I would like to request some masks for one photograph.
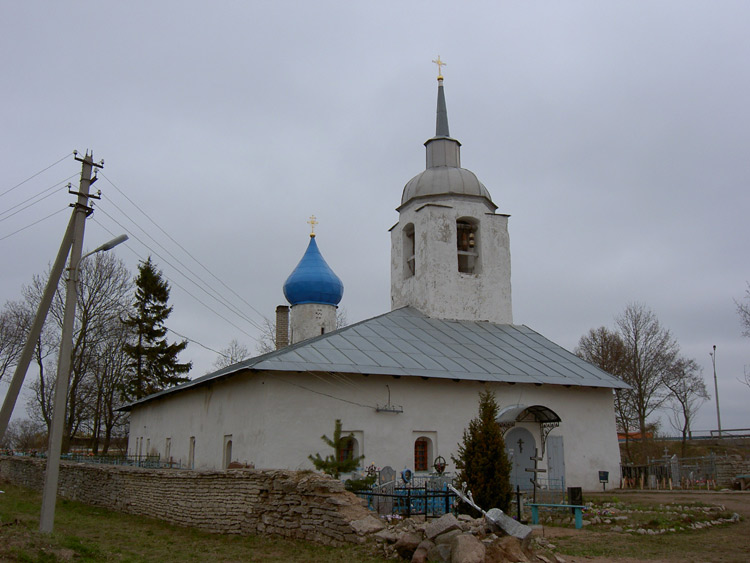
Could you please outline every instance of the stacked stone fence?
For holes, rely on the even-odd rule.
[[[719,486],[730,487],[734,485],[735,477],[739,475],[746,475],[750,474],[750,459],[744,459],[738,455],[731,455],[721,460],[717,460],[716,467],[716,479]]]
[[[216,533],[273,535],[310,541],[330,545],[341,545],[357,541],[357,534],[351,523],[367,517],[369,513],[356,496],[346,490],[340,481],[308,471],[266,470],[249,469],[203,472],[187,470],[153,470],[122,466],[107,466],[63,461],[60,466],[59,495],[65,498],[128,513],[156,518],[179,525],[197,528]],[[38,490],[42,489],[46,460],[3,456],[0,460],[0,476],[15,484]]]

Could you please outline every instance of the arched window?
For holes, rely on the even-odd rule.
[[[416,274],[415,249],[415,229],[413,224],[409,222],[402,231],[403,237],[404,279]]]
[[[472,274],[478,273],[479,269],[479,241],[478,222],[470,218],[461,218],[456,221],[457,241],[458,272]]]
[[[432,441],[426,437],[419,437],[414,444],[414,467],[415,471],[429,471],[430,466],[432,463]]]
[[[339,461],[345,461],[359,456],[358,449],[358,444],[356,439],[352,437],[348,437],[343,439],[340,447],[338,451],[338,457]]]
[[[226,470],[229,466],[232,460],[232,435],[225,435],[224,438],[223,466]]]

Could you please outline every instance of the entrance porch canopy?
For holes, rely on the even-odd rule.
[[[496,419],[502,430],[503,434],[519,422],[535,422],[539,423],[542,449],[541,455],[544,456],[546,440],[550,432],[560,424],[561,418],[551,409],[542,405],[524,406],[526,405],[512,405],[502,410]]]

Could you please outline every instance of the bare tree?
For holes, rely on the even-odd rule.
[[[42,449],[46,442],[46,433],[43,425],[35,421],[28,419],[17,419],[10,422],[5,434],[0,443],[0,449],[11,449],[27,451]]]
[[[111,339],[119,339],[120,319],[126,314],[132,287],[130,275],[123,262],[111,253],[101,253],[82,263],[81,267],[73,342],[72,357],[65,423],[63,449],[67,450],[71,438],[84,429],[89,432],[101,422],[100,409],[102,386],[97,383],[97,367],[102,359],[98,355]],[[49,427],[51,416],[51,406],[57,370],[47,362],[40,343],[37,359],[39,370],[39,379],[32,385],[35,395],[29,406],[32,419],[43,421]],[[54,339],[48,342],[48,349],[58,349],[64,309],[64,282],[62,279],[51,306],[47,324],[49,334],[55,334]],[[35,310],[46,284],[46,276],[35,276],[31,285],[25,288],[24,294],[31,309]]]
[[[605,371],[619,378],[624,380],[628,362],[628,356],[626,346],[619,334],[602,326],[596,329],[591,329],[588,334],[582,337],[574,351],[578,356]],[[631,458],[630,445],[631,432],[637,425],[637,417],[633,408],[634,403],[631,389],[616,389],[614,393],[614,402],[617,428],[625,435],[625,447],[627,455]]]
[[[220,355],[214,362],[213,367],[216,370],[224,368],[240,362],[250,357],[250,353],[247,347],[236,339],[232,339],[227,347],[221,350]]]
[[[92,452],[96,455],[101,444],[103,455],[108,452],[113,436],[119,434],[128,421],[127,414],[118,410],[124,403],[122,398],[124,386],[130,374],[130,359],[124,350],[124,345],[133,338],[131,332],[118,320],[112,320],[111,331],[107,340],[97,346],[96,355],[97,360],[93,366],[91,382],[95,387],[93,406],[93,415],[90,420],[90,433],[92,437]]]
[[[30,319],[22,303],[12,302],[8,302],[0,313],[0,382],[4,375],[15,367],[18,358],[24,345]]]
[[[686,410],[680,409],[680,420],[684,420],[686,413],[688,426],[700,403],[701,391],[696,379],[697,363],[680,357],[678,345],[668,329],[662,327],[654,313],[644,305],[635,303],[628,305],[620,316],[616,317],[616,327],[613,331],[602,327],[591,331],[582,338],[576,351],[578,355],[620,378],[629,385],[630,389],[617,391],[615,398],[615,406],[619,427],[629,435],[630,428],[637,428],[642,440],[647,440],[653,425],[649,425],[649,417],[658,409],[671,403],[680,404],[684,401]],[[630,451],[626,441],[626,449],[630,457]],[[688,378],[687,382],[680,381],[682,377]]]
[[[744,298],[744,301],[735,301],[740,318],[740,322],[743,330],[742,333],[745,337],[750,337],[750,282],[748,282]]]
[[[277,349],[276,342],[276,323],[267,318],[264,317],[260,337],[257,342],[256,347],[257,354],[263,354],[271,352]]]
[[[668,329],[663,328],[653,312],[644,305],[635,303],[628,305],[623,313],[616,320],[619,333],[627,349],[627,363],[622,379],[632,387],[632,407],[637,419],[639,431],[643,440],[647,440],[647,420],[651,414],[665,403],[669,396],[669,390],[665,387],[664,380],[674,371],[680,348]]]
[[[735,301],[740,318],[740,322],[742,327],[742,332],[743,336],[750,337],[750,282],[748,282],[744,298],[744,302]],[[744,380],[739,380],[750,388],[750,373],[747,366],[745,366],[744,373]]]
[[[679,358],[663,381],[670,392],[670,402],[671,414],[669,418],[670,423],[677,431],[681,432],[682,439],[681,444],[681,456],[685,457],[686,443],[691,431],[691,424],[698,409],[709,397],[702,374],[702,370],[693,359]]]

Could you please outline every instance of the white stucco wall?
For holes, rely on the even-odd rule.
[[[391,231],[391,289],[392,309],[410,305],[431,317],[461,320],[479,320],[512,325],[510,244],[508,230],[508,216],[493,213],[490,205],[481,198],[435,196],[428,201],[414,200],[399,210],[399,222]],[[477,240],[480,255],[478,273],[470,274],[458,272],[456,220],[469,217],[479,224]],[[408,275],[404,256],[403,229],[410,224],[414,224],[416,274]]]
[[[290,321],[291,343],[295,343],[319,336],[332,331],[336,329],[336,315],[337,307],[332,305],[313,303],[295,305],[291,307],[290,316]]]
[[[183,392],[136,407],[132,412],[129,451],[134,454],[137,438],[149,441],[153,453],[165,454],[166,442],[170,437],[170,453],[174,459],[187,463],[190,437],[195,436],[195,469],[213,469],[222,467],[225,436],[232,436],[232,460],[254,464],[258,468],[310,468],[309,454],[327,455],[330,451],[320,438],[324,434],[332,436],[335,418],[341,418],[345,432],[354,432],[360,453],[365,455],[364,465],[391,466],[398,470],[414,467],[414,441],[422,434],[433,440],[433,458],[441,454],[449,463],[448,472],[456,469],[451,459],[470,420],[477,415],[478,394],[486,385],[495,392],[500,408],[517,404],[546,406],[558,414],[563,422],[550,434],[563,436],[566,479],[566,486],[580,486],[587,490],[599,489],[598,470],[609,471],[612,485],[618,483],[620,462],[611,390],[555,386],[513,385],[404,377],[291,373],[252,373],[246,372],[209,385]],[[388,403],[386,384],[391,388],[391,404],[403,406],[403,413],[377,412],[374,407]],[[534,436],[539,448],[539,424],[524,423]],[[546,456],[540,467],[546,467]]]

